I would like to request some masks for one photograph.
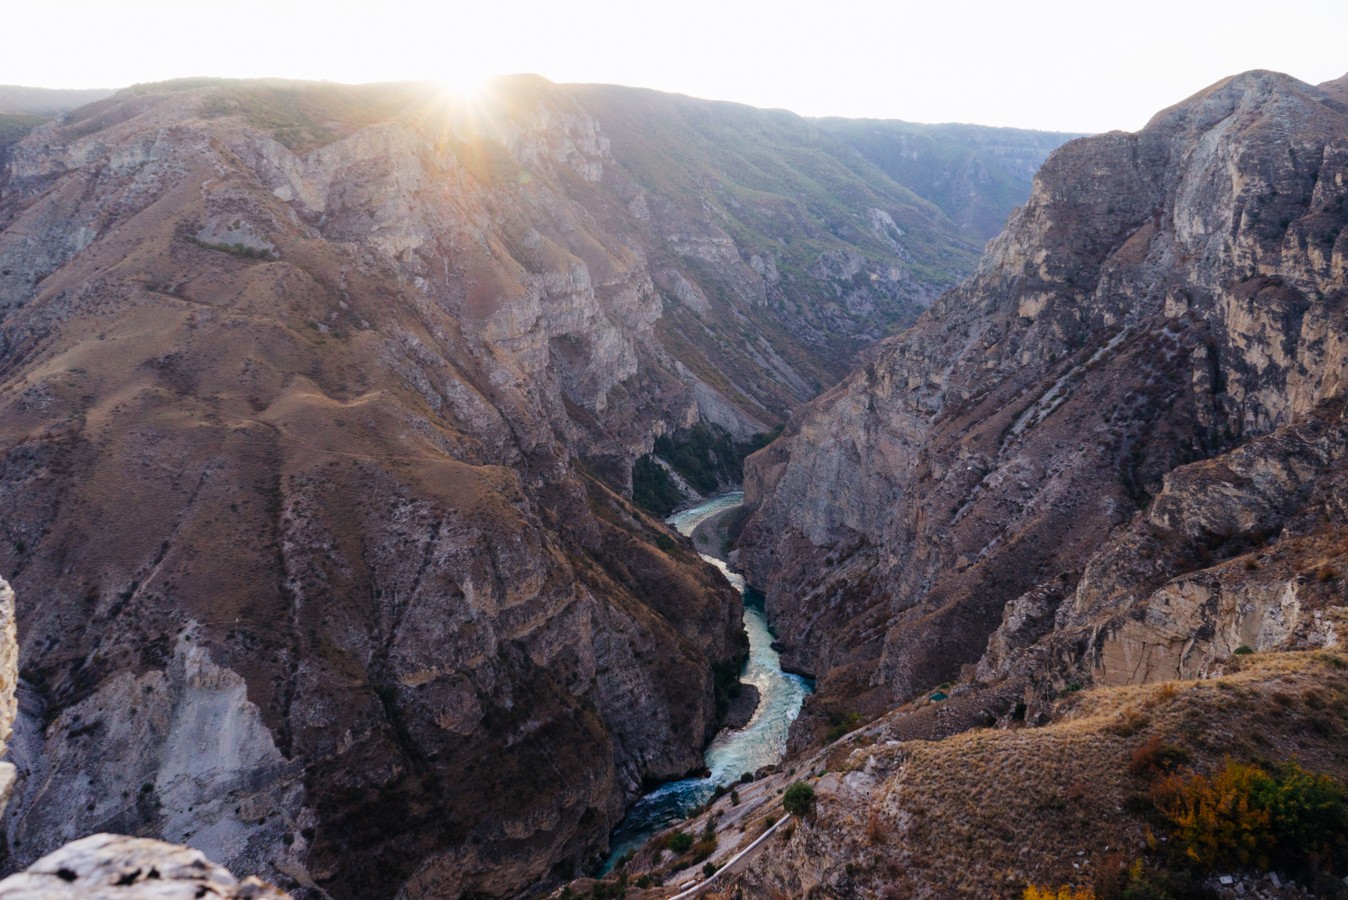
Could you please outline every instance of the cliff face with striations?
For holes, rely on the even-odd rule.
[[[1343,629],[1342,461],[1348,301],[1348,111],[1339,82],[1316,88],[1275,73],[1253,72],[1223,81],[1157,116],[1138,134],[1114,133],[1075,141],[1053,153],[1037,177],[1031,200],[990,245],[976,275],[940,300],[918,324],[796,418],[783,439],[748,461],[746,495],[753,512],[741,553],[797,666],[823,675],[822,692],[874,710],[960,676],[1015,688],[1006,702],[1083,677],[1116,684],[1209,672],[1241,645],[1263,649],[1336,644]]]
[[[100,834],[70,844],[36,862],[30,869],[0,881],[0,897],[15,900],[31,898],[84,898],[189,897],[256,898],[260,900],[286,900],[286,896],[252,877],[240,882],[228,872],[206,860],[201,853],[157,841]],[[17,710],[18,648],[14,625],[15,595],[5,580],[0,579],[0,756],[5,754]],[[7,803],[14,778],[14,766],[7,761],[0,764],[0,810]]]

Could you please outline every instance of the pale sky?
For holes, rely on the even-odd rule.
[[[790,110],[801,114],[967,122],[1072,131],[1136,130],[1156,111],[1229,74],[1254,68],[1275,69],[1315,84],[1348,73],[1348,0],[1321,0],[1283,5],[1267,0],[1145,0],[1104,4],[1083,0],[1036,0],[1032,2],[713,0],[485,0],[475,3],[394,0],[5,0],[0,84],[58,87],[110,87],[194,75],[287,77],[348,82],[449,79],[534,71],[556,82],[599,82],[632,85]]]

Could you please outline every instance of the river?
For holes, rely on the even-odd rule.
[[[780,761],[785,754],[788,730],[813,687],[807,679],[781,671],[779,656],[770,646],[774,639],[768,627],[761,595],[747,588],[743,578],[718,559],[703,554],[702,558],[719,569],[731,584],[744,593],[744,624],[749,640],[749,656],[740,677],[741,683],[752,684],[760,694],[760,702],[750,722],[741,730],[722,729],[705,751],[705,764],[710,776],[666,783],[638,800],[611,836],[611,853],[602,870],[606,874],[627,851],[635,849],[656,833],[684,819],[711,798],[718,786],[734,783],[743,774]],[[722,495],[674,515],[666,520],[685,536],[690,536],[697,525],[714,515],[742,504],[744,494],[736,492]]]

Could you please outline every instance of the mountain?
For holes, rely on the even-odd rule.
[[[960,124],[923,125],[893,120],[825,118],[814,120],[820,128],[854,148],[866,160],[937,207],[956,223],[967,240],[983,243],[999,234],[1010,211],[1028,196],[1033,177],[1050,152],[1067,141],[1082,135]]]
[[[0,85],[0,161],[4,160],[7,148],[38,126],[72,109],[111,96],[114,91],[101,89],[85,90],[66,90]]]
[[[48,117],[54,117],[81,106],[108,98],[115,93],[110,89],[56,89],[7,85],[0,85],[0,113],[27,114]]]
[[[743,652],[739,599],[682,539],[629,503],[633,465],[655,445],[697,425],[744,442],[841,375],[869,342],[905,324],[972,265],[973,250],[945,215],[813,125],[788,114],[615,88],[559,86],[524,76],[498,82],[481,104],[452,101],[430,86],[187,81],[132,88],[44,123],[6,151],[0,192],[0,567],[20,595],[21,704],[11,749],[21,777],[5,818],[11,870],[84,833],[118,831],[188,843],[236,871],[257,873],[300,896],[513,895],[582,871],[598,859],[612,827],[644,785],[698,768]]]
[[[964,684],[976,697],[942,727],[1044,715],[1065,686],[1133,684],[1221,672],[1236,651],[1334,646],[1344,629],[1343,458],[1348,234],[1348,116],[1340,81],[1317,88],[1271,72],[1252,72],[1225,80],[1154,117],[1142,131],[1078,139],[1055,151],[1037,175],[1031,199],[989,246],[976,275],[938,301],[919,323],[794,418],[782,439],[747,461],[746,494],[752,508],[740,554],[752,580],[767,589],[767,605],[795,666],[822,676],[814,726],[834,704],[875,714],[946,682]]]

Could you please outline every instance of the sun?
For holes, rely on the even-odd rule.
[[[492,76],[480,69],[462,66],[441,74],[436,80],[448,99],[455,104],[469,107],[479,105],[483,99]]]

